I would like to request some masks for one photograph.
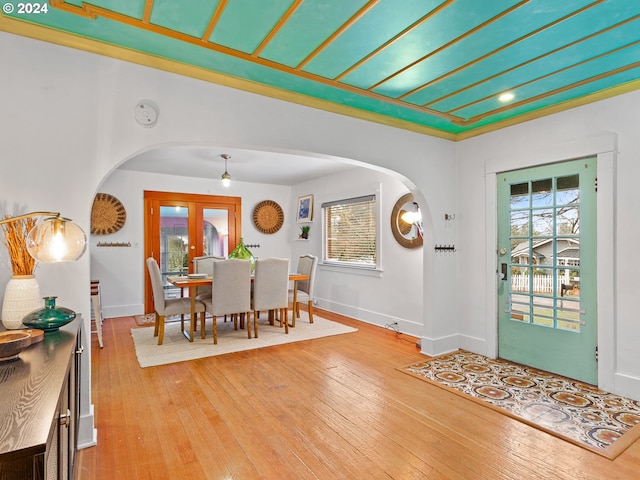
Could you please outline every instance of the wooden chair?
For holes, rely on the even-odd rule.
[[[313,323],[313,296],[315,276],[318,261],[318,257],[311,255],[303,255],[299,257],[297,273],[308,275],[309,279],[302,281],[297,281],[296,286],[297,290],[296,295],[296,303],[292,308],[292,326],[295,327],[295,319],[300,317],[299,303],[303,302],[307,302],[309,319],[310,323]],[[289,302],[293,303],[293,289],[289,289]]]
[[[247,320],[247,326],[248,338],[251,338],[251,329],[249,323],[251,304],[251,261],[237,259],[230,259],[213,262],[213,280],[212,297],[203,299],[205,310],[213,316],[213,343],[217,345],[217,317],[223,315],[233,315],[234,321],[234,328],[237,329],[238,315],[244,315]]]
[[[269,318],[272,319],[275,312],[279,310],[280,325],[282,328],[284,322],[285,331],[288,335],[288,293],[289,259],[267,258],[256,260],[255,267],[252,300],[252,309],[254,312],[254,325],[255,337],[258,338],[258,319],[259,311],[269,311]]]
[[[166,299],[165,297],[161,273],[158,264],[154,258],[150,257],[146,261],[152,286],[153,298],[155,314],[155,322],[154,337],[158,335],[158,345],[162,345],[164,336],[165,318],[171,315],[183,315],[191,312],[191,299],[186,297]],[[196,299],[195,306],[195,314],[196,318],[192,319],[197,322],[197,314],[200,313],[204,316],[204,304]],[[184,331],[184,317],[182,317],[182,328]]]

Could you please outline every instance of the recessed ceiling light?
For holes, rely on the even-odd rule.
[[[498,97],[499,101],[505,103],[510,101],[514,99],[514,94],[510,92],[505,92]]]

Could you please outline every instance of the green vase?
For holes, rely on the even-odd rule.
[[[64,307],[56,307],[56,296],[49,297],[44,297],[45,307],[41,309],[35,310],[27,314],[23,319],[22,323],[28,327],[37,329],[41,329],[47,332],[56,332],[60,327],[69,323],[76,317],[76,312]]]
[[[235,258],[243,260],[249,260],[251,263],[251,271],[253,272],[255,265],[255,258],[252,253],[248,250],[243,241],[243,239],[241,236],[239,243],[233,251],[229,256],[229,258]]]

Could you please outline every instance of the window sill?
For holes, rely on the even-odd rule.
[[[322,270],[360,275],[374,277],[382,277],[383,270],[378,268],[366,267],[360,267],[352,265],[342,265],[334,263],[329,263],[323,262],[318,264],[318,267]]]

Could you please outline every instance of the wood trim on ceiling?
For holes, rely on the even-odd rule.
[[[400,107],[424,113],[451,121],[455,121],[456,117],[439,111],[406,102],[365,90],[304,71],[295,69],[282,64],[230,48],[223,45],[217,44],[180,32],[164,27],[152,24],[146,24],[142,20],[103,8],[82,3],[84,7],[64,8],[64,10],[92,18],[100,17],[125,24],[132,27],[148,31],[171,38],[175,40],[206,48],[232,57],[306,79],[386,103],[390,103]],[[65,0],[52,0],[56,3]],[[67,7],[69,4],[63,3]]]
[[[515,44],[525,40],[547,28],[596,6],[605,0],[598,0],[571,13],[554,22],[539,28],[481,57],[397,97],[391,97],[372,91],[412,67],[513,12],[529,1],[523,0],[451,41],[365,89],[340,82],[344,76],[376,55],[438,12],[453,4],[453,0],[447,0],[392,39],[333,79],[303,71],[305,66],[348,28],[377,4],[379,0],[371,0],[367,3],[327,39],[295,67],[290,67],[258,56],[298,8],[302,4],[302,0],[296,0],[254,52],[250,54],[208,41],[227,4],[227,0],[220,1],[203,36],[198,38],[174,30],[149,23],[154,0],[146,0],[144,18],[142,20],[103,8],[83,3],[81,7],[69,5],[63,0],[52,0],[51,5],[66,11],[94,18],[99,16],[123,23],[132,27],[153,32],[175,40],[193,44],[242,60],[259,64],[272,69],[397,106],[445,119],[458,126],[469,126],[493,115],[508,111],[569,89],[565,87],[542,97],[538,96],[517,102],[467,118],[460,116],[456,112],[482,102],[493,95],[468,103],[445,112],[430,106],[489,80],[485,79],[421,105],[406,101],[404,99],[457,73]],[[557,49],[523,64],[532,62],[561,50]],[[490,77],[494,78],[514,70],[516,67]],[[527,83],[507,89],[512,90],[521,87]],[[554,73],[535,79],[546,78]],[[584,41],[593,35],[580,40]]]
[[[445,0],[447,1],[439,5],[434,9],[397,34],[375,49],[370,53],[354,64],[346,70],[334,78],[334,80],[339,81],[389,46],[403,38],[422,24],[452,4],[455,0]]]
[[[476,87],[515,70],[531,64],[545,57],[565,50],[583,42],[597,37],[607,32],[637,19],[639,15],[623,21],[587,36],[564,45],[542,55],[536,57],[490,76],[482,80],[469,85],[464,88],[438,98],[423,105],[424,106],[430,106],[465,91]],[[456,69],[425,85],[430,86],[435,83],[446,79],[460,70]],[[506,90],[512,90],[517,87],[514,86]],[[555,25],[550,23],[550,26]]]
[[[534,111],[487,125],[471,129],[457,134],[456,141],[460,141],[526,122],[569,110],[578,107],[604,100],[640,89],[640,80],[635,80],[622,85],[617,86],[582,97],[570,100]]]
[[[358,20],[373,8],[380,0],[371,0],[366,4],[336,30],[323,42],[301,62],[295,67],[297,71],[302,69],[330,44],[350,27]]]
[[[145,23],[150,23],[150,20],[155,0],[145,0],[145,4],[144,9],[142,20]]]
[[[392,79],[418,64],[431,57],[469,37],[489,25],[496,22],[499,19],[518,9],[522,5],[526,4],[530,0],[521,0],[519,3],[502,12],[502,13],[488,20],[450,41],[444,44],[418,59],[412,62],[381,81],[368,88],[368,90],[373,90]]]
[[[531,38],[535,35],[541,32],[557,25],[593,7],[594,3],[573,12],[553,22],[544,25],[535,30],[505,44],[498,48],[440,76],[409,92],[398,97],[400,100],[404,98],[447,79],[454,75],[483,61],[515,45]],[[612,26],[550,51],[508,69],[500,71],[482,80],[423,104],[422,106],[427,107],[475,87],[512,71],[573,46],[596,36],[625,23],[631,20],[625,20],[619,24]],[[595,3],[601,3],[605,0],[599,0]]]
[[[300,7],[304,0],[296,0],[289,8],[272,29],[267,35],[256,49],[252,54],[252,57],[258,57],[266,47],[277,34],[296,11]]]
[[[211,36],[222,15],[227,4],[228,0],[220,0],[201,39],[202,42],[208,42],[208,40]]]
[[[0,15],[0,30],[5,32],[96,54],[205,81],[223,86],[253,93],[297,104],[417,133],[453,141],[461,141],[532,120],[634,91],[640,89],[640,80],[636,80],[582,97],[490,124],[481,126],[458,133],[453,133],[403,120],[291,92],[287,92],[277,88],[215,72],[209,70],[98,41]]]
[[[507,106],[495,109],[488,113],[479,115],[472,117],[467,120],[459,124],[464,125],[476,123],[486,117],[510,110],[514,108],[529,104],[570,90],[590,83],[596,81],[601,80],[620,73],[640,67],[640,61],[629,65],[626,65],[602,74],[578,81],[539,95],[534,96],[518,102],[515,102]],[[538,80],[556,73],[543,76],[531,81],[515,87],[516,89]],[[468,105],[470,105],[487,100],[494,96],[489,96]],[[572,66],[562,70],[569,70]],[[639,41],[633,43],[640,43]]]
[[[238,78],[190,65],[114,45],[29,23],[0,15],[0,31],[6,32],[100,55],[205,81],[227,87],[330,112],[430,136],[451,140],[456,140],[456,134],[442,130],[408,121],[296,93],[286,91],[248,80]]]

